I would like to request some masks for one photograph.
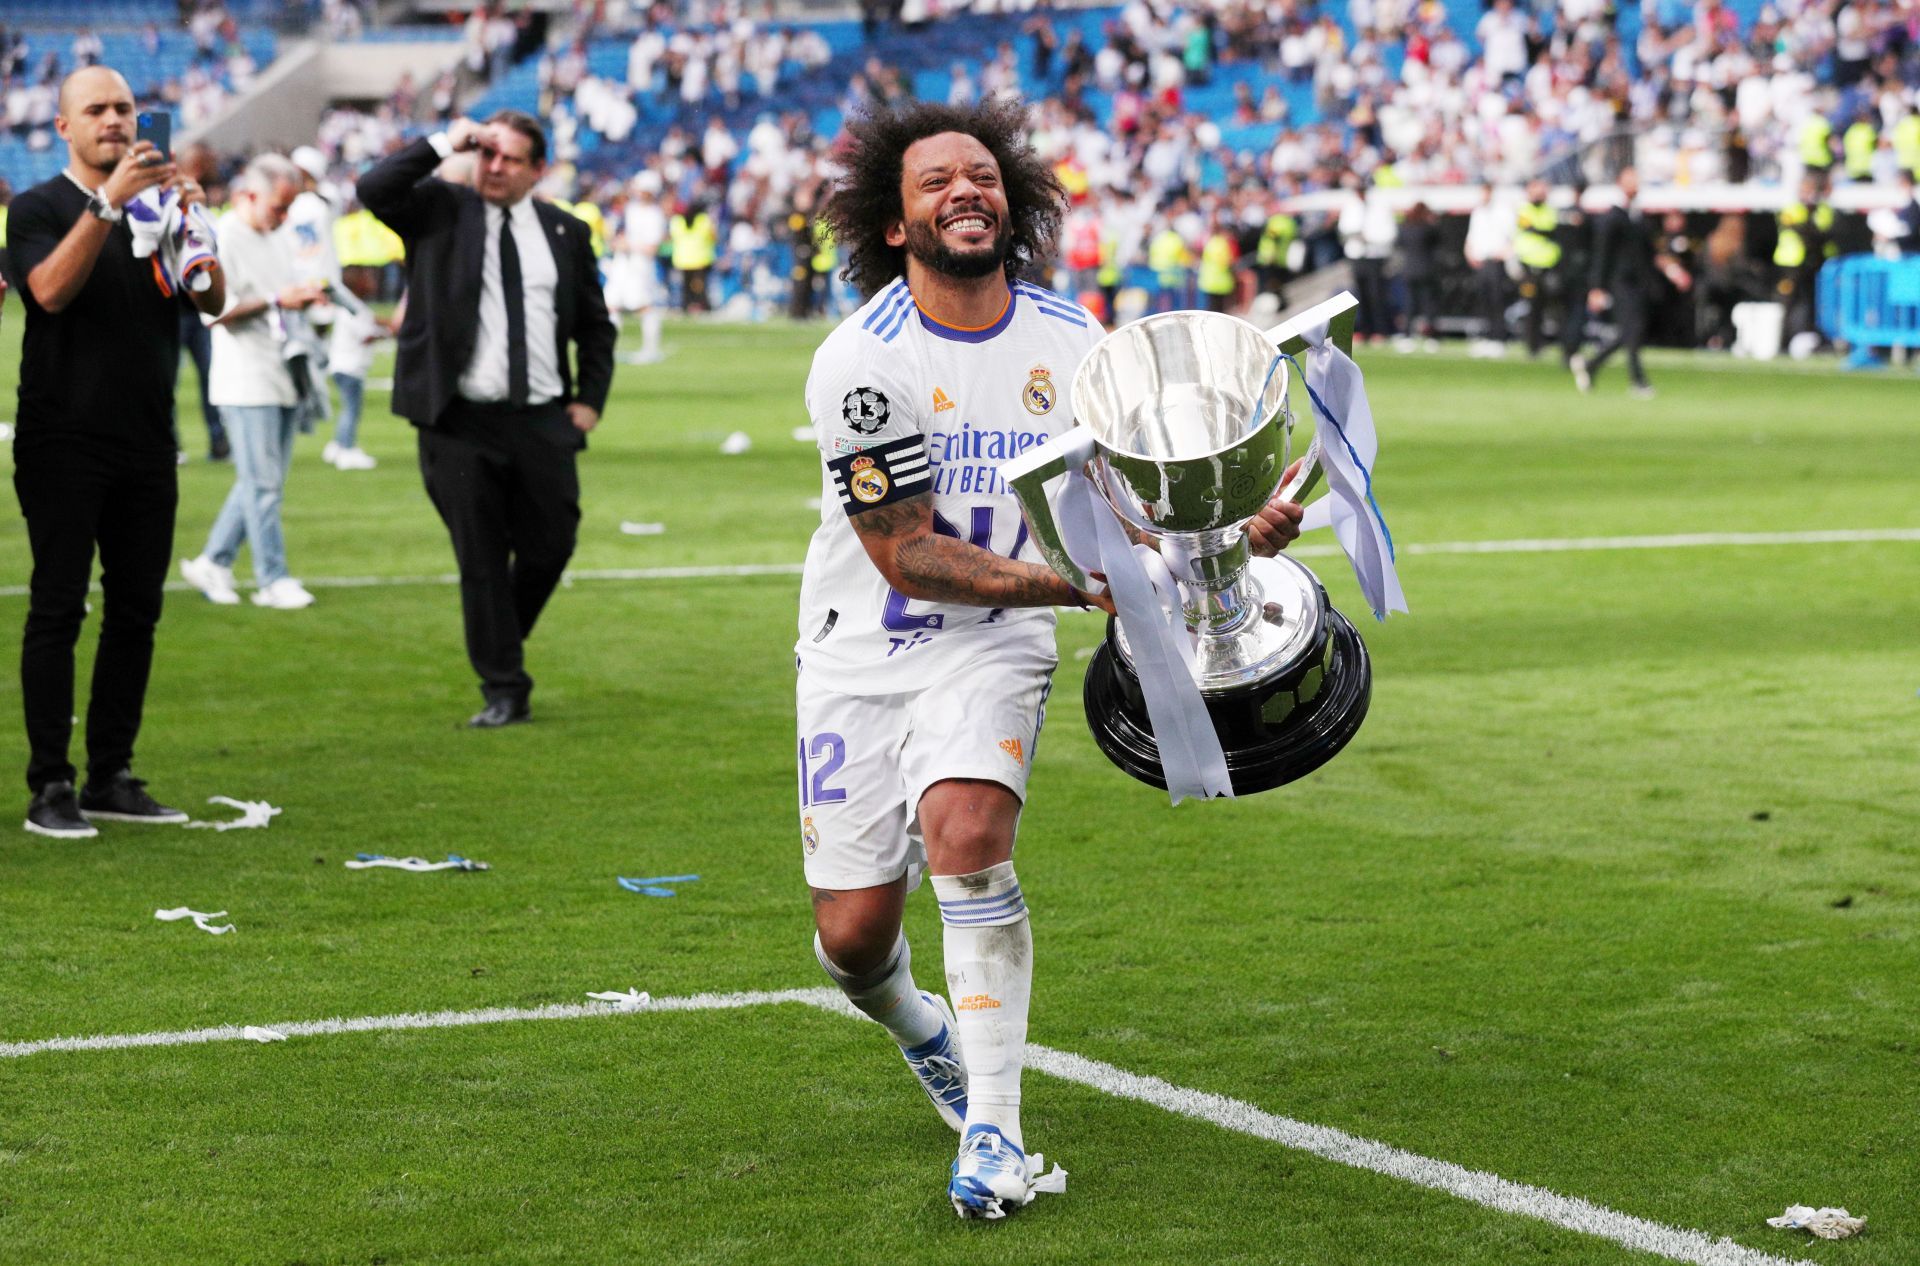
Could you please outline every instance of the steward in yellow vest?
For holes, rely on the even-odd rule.
[[[1892,143],[1898,165],[1920,179],[1920,111],[1910,111],[1894,127],[1891,134]]]
[[[1232,234],[1216,223],[1204,243],[1199,262],[1198,283],[1209,311],[1224,312],[1228,309],[1236,287],[1236,281],[1233,267],[1236,255],[1235,243]]]
[[[1868,182],[1872,176],[1872,160],[1878,144],[1877,130],[1869,120],[1863,117],[1851,124],[1843,134],[1842,147],[1845,171],[1849,181]]]
[[[1809,170],[1824,172],[1832,166],[1833,160],[1831,145],[1833,131],[1830,122],[1820,113],[1812,113],[1804,120],[1798,132],[1798,149],[1803,166]]]
[[[717,231],[711,217],[702,206],[695,204],[672,217],[669,226],[670,264],[682,279],[682,308],[688,312],[709,310],[707,281],[717,255]]]
[[[1558,284],[1557,270],[1562,262],[1563,249],[1557,234],[1560,224],[1558,213],[1549,201],[1549,187],[1545,181],[1537,178],[1528,182],[1525,202],[1518,210],[1514,242],[1515,258],[1524,271],[1518,288],[1527,305],[1525,332],[1529,356],[1536,356],[1546,343],[1544,317],[1550,303],[1558,303],[1561,323],[1566,321],[1564,288]]]
[[[1275,295],[1284,307],[1284,281],[1291,247],[1298,234],[1298,222],[1293,216],[1281,211],[1277,211],[1265,221],[1255,249],[1255,263],[1261,291]]]
[[[1823,200],[1823,180],[1811,173],[1802,179],[1799,199],[1783,208],[1778,214],[1778,234],[1773,258],[1778,274],[1777,288],[1786,307],[1783,334],[1789,340],[1799,334],[1815,331],[1816,276],[1825,260],[1837,253],[1837,244],[1830,238],[1835,219],[1833,208]]]

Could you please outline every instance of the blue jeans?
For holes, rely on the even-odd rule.
[[[335,425],[334,442],[341,449],[356,448],[358,429],[362,413],[365,387],[365,378],[336,372],[330,376],[339,393],[340,406]]]
[[[296,411],[288,406],[221,406],[221,418],[232,444],[236,481],[210,532],[204,553],[217,563],[231,568],[242,543],[250,542],[256,583],[262,588],[288,575],[281,516],[284,483],[292,456]]]

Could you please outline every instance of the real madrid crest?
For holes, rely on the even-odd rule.
[[[855,499],[867,504],[877,503],[885,497],[890,487],[890,482],[886,474],[875,466],[873,458],[862,456],[856,458],[851,465],[851,477],[849,481],[849,492]]]
[[[807,856],[812,856],[816,852],[819,842],[819,835],[813,819],[810,815],[804,817],[802,833],[804,850]]]
[[[1022,403],[1029,412],[1035,415],[1044,415],[1050,412],[1056,401],[1056,389],[1047,366],[1037,365],[1029,372],[1029,379],[1022,392]]]

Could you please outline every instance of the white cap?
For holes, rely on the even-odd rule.
[[[292,151],[290,161],[298,168],[317,182],[325,179],[328,171],[328,163],[324,155],[314,146],[301,146]]]

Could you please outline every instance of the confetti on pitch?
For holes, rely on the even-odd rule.
[[[211,921],[228,917],[228,912],[224,910],[215,912],[198,912],[186,907],[157,909],[154,917],[160,921],[172,922],[190,918],[196,927],[209,934],[220,935],[234,931],[236,927],[230,923],[223,925],[216,925]]]
[[[622,521],[620,525],[620,531],[624,534],[632,536],[645,536],[660,535],[665,532],[665,525],[661,523],[647,523],[632,521]]]
[[[1768,1225],[1776,1228],[1806,1230],[1816,1237],[1829,1240],[1849,1237],[1863,1230],[1866,1218],[1851,1216],[1845,1208],[1824,1207],[1817,1209],[1802,1205],[1788,1206],[1782,1216],[1766,1219]]]
[[[640,1010],[650,1005],[651,999],[649,993],[630,989],[624,993],[607,991],[586,993],[588,998],[612,1004],[617,1010],[624,1011]]]
[[[746,453],[752,448],[752,439],[747,433],[740,431],[735,431],[726,436],[720,447],[720,453],[727,455],[737,455]]]
[[[816,433],[811,425],[803,425],[792,428],[791,437],[795,442],[814,442]]]
[[[696,874],[642,878],[615,877],[620,886],[629,891],[652,897],[666,898],[677,895],[674,889],[663,886],[667,884],[699,881],[700,876]]]
[[[380,854],[360,853],[353,859],[345,862],[344,866],[349,869],[389,868],[418,873],[450,870],[469,871],[490,871],[490,865],[484,862],[469,859],[450,853],[445,860],[436,862],[420,857],[395,858]]]
[[[282,809],[263,801],[242,801],[222,796],[208,798],[208,804],[218,804],[241,810],[242,816],[238,819],[224,822],[206,821],[192,821],[185,824],[189,828],[211,828],[222,832],[235,829],[253,829],[266,827],[273,817],[281,813]]]
[[[245,1026],[242,1030],[243,1038],[261,1043],[282,1042],[288,1040],[285,1034],[270,1028],[255,1026]]]

